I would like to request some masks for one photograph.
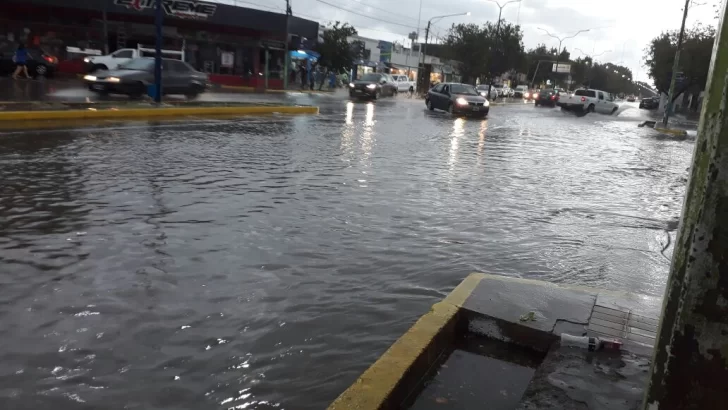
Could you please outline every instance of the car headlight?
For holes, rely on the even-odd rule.
[[[486,97],[486,92],[480,92],[480,94],[481,96]]]
[[[376,88],[376,84],[370,84],[366,86],[368,89],[374,89]]]
[[[91,61],[91,59],[87,57],[82,60],[86,63],[90,63]]]
[[[486,107],[490,106],[489,105],[489,101],[487,100],[485,100],[484,105]]]
[[[82,78],[87,81],[96,81],[97,79],[97,77],[92,75],[86,75]]]
[[[454,101],[459,105],[468,105],[468,101],[465,99],[461,97],[459,97]]]
[[[538,98],[539,96],[538,92],[537,94],[536,92],[533,96],[533,98]]]
[[[353,83],[349,83],[349,87],[354,88],[355,86],[355,84]]]
[[[527,98],[528,98],[530,94],[526,92],[525,94],[524,92],[524,97]]]
[[[108,77],[107,80],[109,82],[115,83],[119,83],[120,81],[120,79],[116,77]]]

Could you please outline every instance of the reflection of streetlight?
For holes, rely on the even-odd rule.
[[[423,47],[421,51],[422,57],[422,68],[424,69],[426,50],[427,46],[430,27],[432,22],[440,19],[448,17],[463,16],[463,15],[468,16],[472,13],[466,12],[464,13],[459,13],[432,17],[428,22],[426,30],[426,34],[425,41]],[[418,80],[420,83],[420,87],[418,87],[420,92],[424,92],[425,86],[425,79],[421,78],[422,76],[418,72]]]
[[[495,45],[497,45],[499,37],[499,30],[501,21],[501,17],[503,8],[509,4],[514,3],[520,3],[521,0],[512,0],[508,1],[502,5],[498,1],[494,0],[486,0],[496,4],[499,8],[499,13],[497,26],[495,36]],[[493,54],[495,51],[496,47],[493,47],[491,51],[491,59],[489,77],[488,100],[490,98],[493,81],[492,69],[494,57]]]
[[[552,34],[546,30],[542,28],[537,29],[544,31],[548,35],[558,40],[559,42],[559,46],[557,50],[556,69],[555,74],[558,74],[559,61],[561,50],[561,45],[564,40],[570,39],[575,37],[581,33],[585,32],[589,32],[591,29],[580,30],[570,36],[564,37],[559,37]],[[556,88],[556,78],[554,75],[554,82],[553,87],[555,91]]]

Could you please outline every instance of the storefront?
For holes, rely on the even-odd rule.
[[[286,15],[216,3],[188,0],[164,0],[163,48],[167,49],[184,50],[185,60],[199,70],[209,73],[211,81],[231,85],[260,86],[266,77],[270,88],[281,88],[285,59],[284,51],[287,40],[292,49],[299,45],[301,38],[317,39],[319,23],[295,17],[289,17],[289,38],[285,39]],[[139,43],[152,48],[156,41],[154,0],[5,0],[0,18],[0,46],[7,46],[20,42],[40,47],[59,58],[61,71],[75,72],[82,69],[83,50],[91,49],[105,53],[122,48],[136,48]]]

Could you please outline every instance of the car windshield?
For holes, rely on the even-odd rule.
[[[478,93],[474,87],[470,85],[462,84],[452,84],[450,88],[452,94],[476,95],[478,95]]]
[[[361,79],[361,81],[378,82],[382,78],[381,74],[365,74]]]
[[[138,59],[134,59],[125,64],[120,65],[118,69],[126,70],[130,70],[151,71],[154,66],[154,59],[140,58]]]

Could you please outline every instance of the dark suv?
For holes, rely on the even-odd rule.
[[[26,64],[29,74],[34,77],[51,77],[55,73],[58,63],[58,58],[47,53],[39,47],[27,47],[27,59]],[[0,75],[12,75],[16,68],[16,64],[13,60],[18,45],[7,45],[0,48]]]

